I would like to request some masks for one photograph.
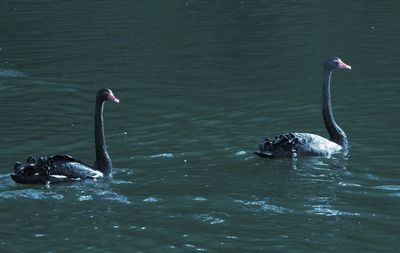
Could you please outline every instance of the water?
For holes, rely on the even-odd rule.
[[[2,1],[0,11],[0,88],[2,140],[0,144],[0,252],[9,252],[251,252],[395,252],[399,247],[399,226],[400,182],[398,140],[400,78],[398,72],[400,33],[400,4],[396,1],[354,1],[316,2],[270,1],[262,3],[250,1],[26,1]],[[103,87],[111,88],[121,104],[107,104],[105,108],[106,135],[115,170],[113,178],[60,185],[42,186],[16,185],[9,177],[14,162],[25,160],[28,155],[68,153],[89,162],[94,159],[93,116],[95,91]],[[263,160],[252,154],[261,138],[287,131],[310,132],[326,136],[321,114],[321,63],[334,54],[353,67],[352,71],[335,71],[333,78],[333,102],[337,120],[349,136],[350,152],[346,157]]]

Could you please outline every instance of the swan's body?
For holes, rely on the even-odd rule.
[[[348,145],[347,137],[343,130],[338,126],[334,119],[331,103],[330,89],[331,77],[333,69],[338,68],[342,68],[351,69],[351,67],[343,62],[338,58],[334,57],[326,61],[323,68],[323,94],[322,98],[323,102],[323,116],[325,125],[330,136],[329,140],[323,137],[314,134],[306,133],[287,133],[276,136],[273,140],[265,139],[259,144],[259,149],[254,153],[259,156],[268,158],[287,157],[301,155],[328,156],[332,154],[345,151],[347,149]]]
[[[29,157],[26,163],[21,163],[17,162],[14,167],[15,173],[11,175],[12,179],[18,183],[32,184],[53,183],[65,182],[67,181],[81,179],[95,179],[110,175],[112,171],[112,163],[107,151],[104,134],[103,111],[104,102],[108,100],[109,101],[120,102],[113,94],[111,90],[107,89],[103,89],[98,91],[96,98],[95,119],[95,134],[96,160],[93,166],[88,165],[80,160],[67,155],[57,155],[45,157]]]
[[[65,182],[73,180],[84,179],[94,179],[104,177],[103,173],[94,169],[80,160],[67,155],[54,155],[56,156],[40,157],[29,157],[26,163],[21,163],[17,162],[15,165],[15,173],[11,175],[12,179],[18,183],[33,184],[44,184],[48,182],[53,183]]]
[[[259,150],[254,153],[262,157],[272,158],[277,157],[288,157],[300,155],[330,156],[331,155],[342,151],[343,147],[338,144],[318,135],[314,134],[306,133],[286,133],[275,137],[273,140],[266,139],[259,144]]]

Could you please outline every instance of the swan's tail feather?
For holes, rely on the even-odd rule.
[[[269,158],[280,157],[288,157],[293,156],[293,155],[296,151],[296,144],[298,143],[298,139],[295,135],[291,133],[286,133],[288,134],[282,134],[277,136],[272,140],[266,138],[259,144],[258,151],[255,152],[255,154],[261,157]]]

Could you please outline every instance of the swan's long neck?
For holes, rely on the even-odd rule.
[[[323,117],[327,130],[330,136],[330,140],[340,145],[346,149],[348,145],[347,137],[343,130],[339,127],[335,121],[332,110],[330,86],[332,71],[325,67],[324,66],[323,73],[323,95],[322,99]]]
[[[103,111],[104,101],[99,97],[96,98],[95,117],[95,137],[96,159],[96,166],[95,164],[96,169],[102,172],[107,175],[111,174],[112,168],[112,163],[107,151],[107,148],[105,138],[104,130]]]

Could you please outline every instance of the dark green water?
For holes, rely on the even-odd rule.
[[[0,163],[0,252],[316,252],[398,252],[400,232],[399,104],[400,84],[400,5],[397,1],[96,1],[3,0],[0,4],[0,85],[1,122]],[[93,117],[95,93],[101,87],[111,88],[122,103],[106,105],[105,112],[107,142],[115,169],[113,179],[52,186],[48,189],[42,186],[17,185],[9,178],[14,162],[25,160],[28,155],[67,153],[89,162],[94,160]],[[333,100],[336,118],[349,137],[350,153],[346,157],[263,160],[251,154],[263,137],[289,131],[310,132],[327,136],[321,113],[321,79],[322,61],[334,54],[353,67],[352,71],[336,71],[333,77]]]

